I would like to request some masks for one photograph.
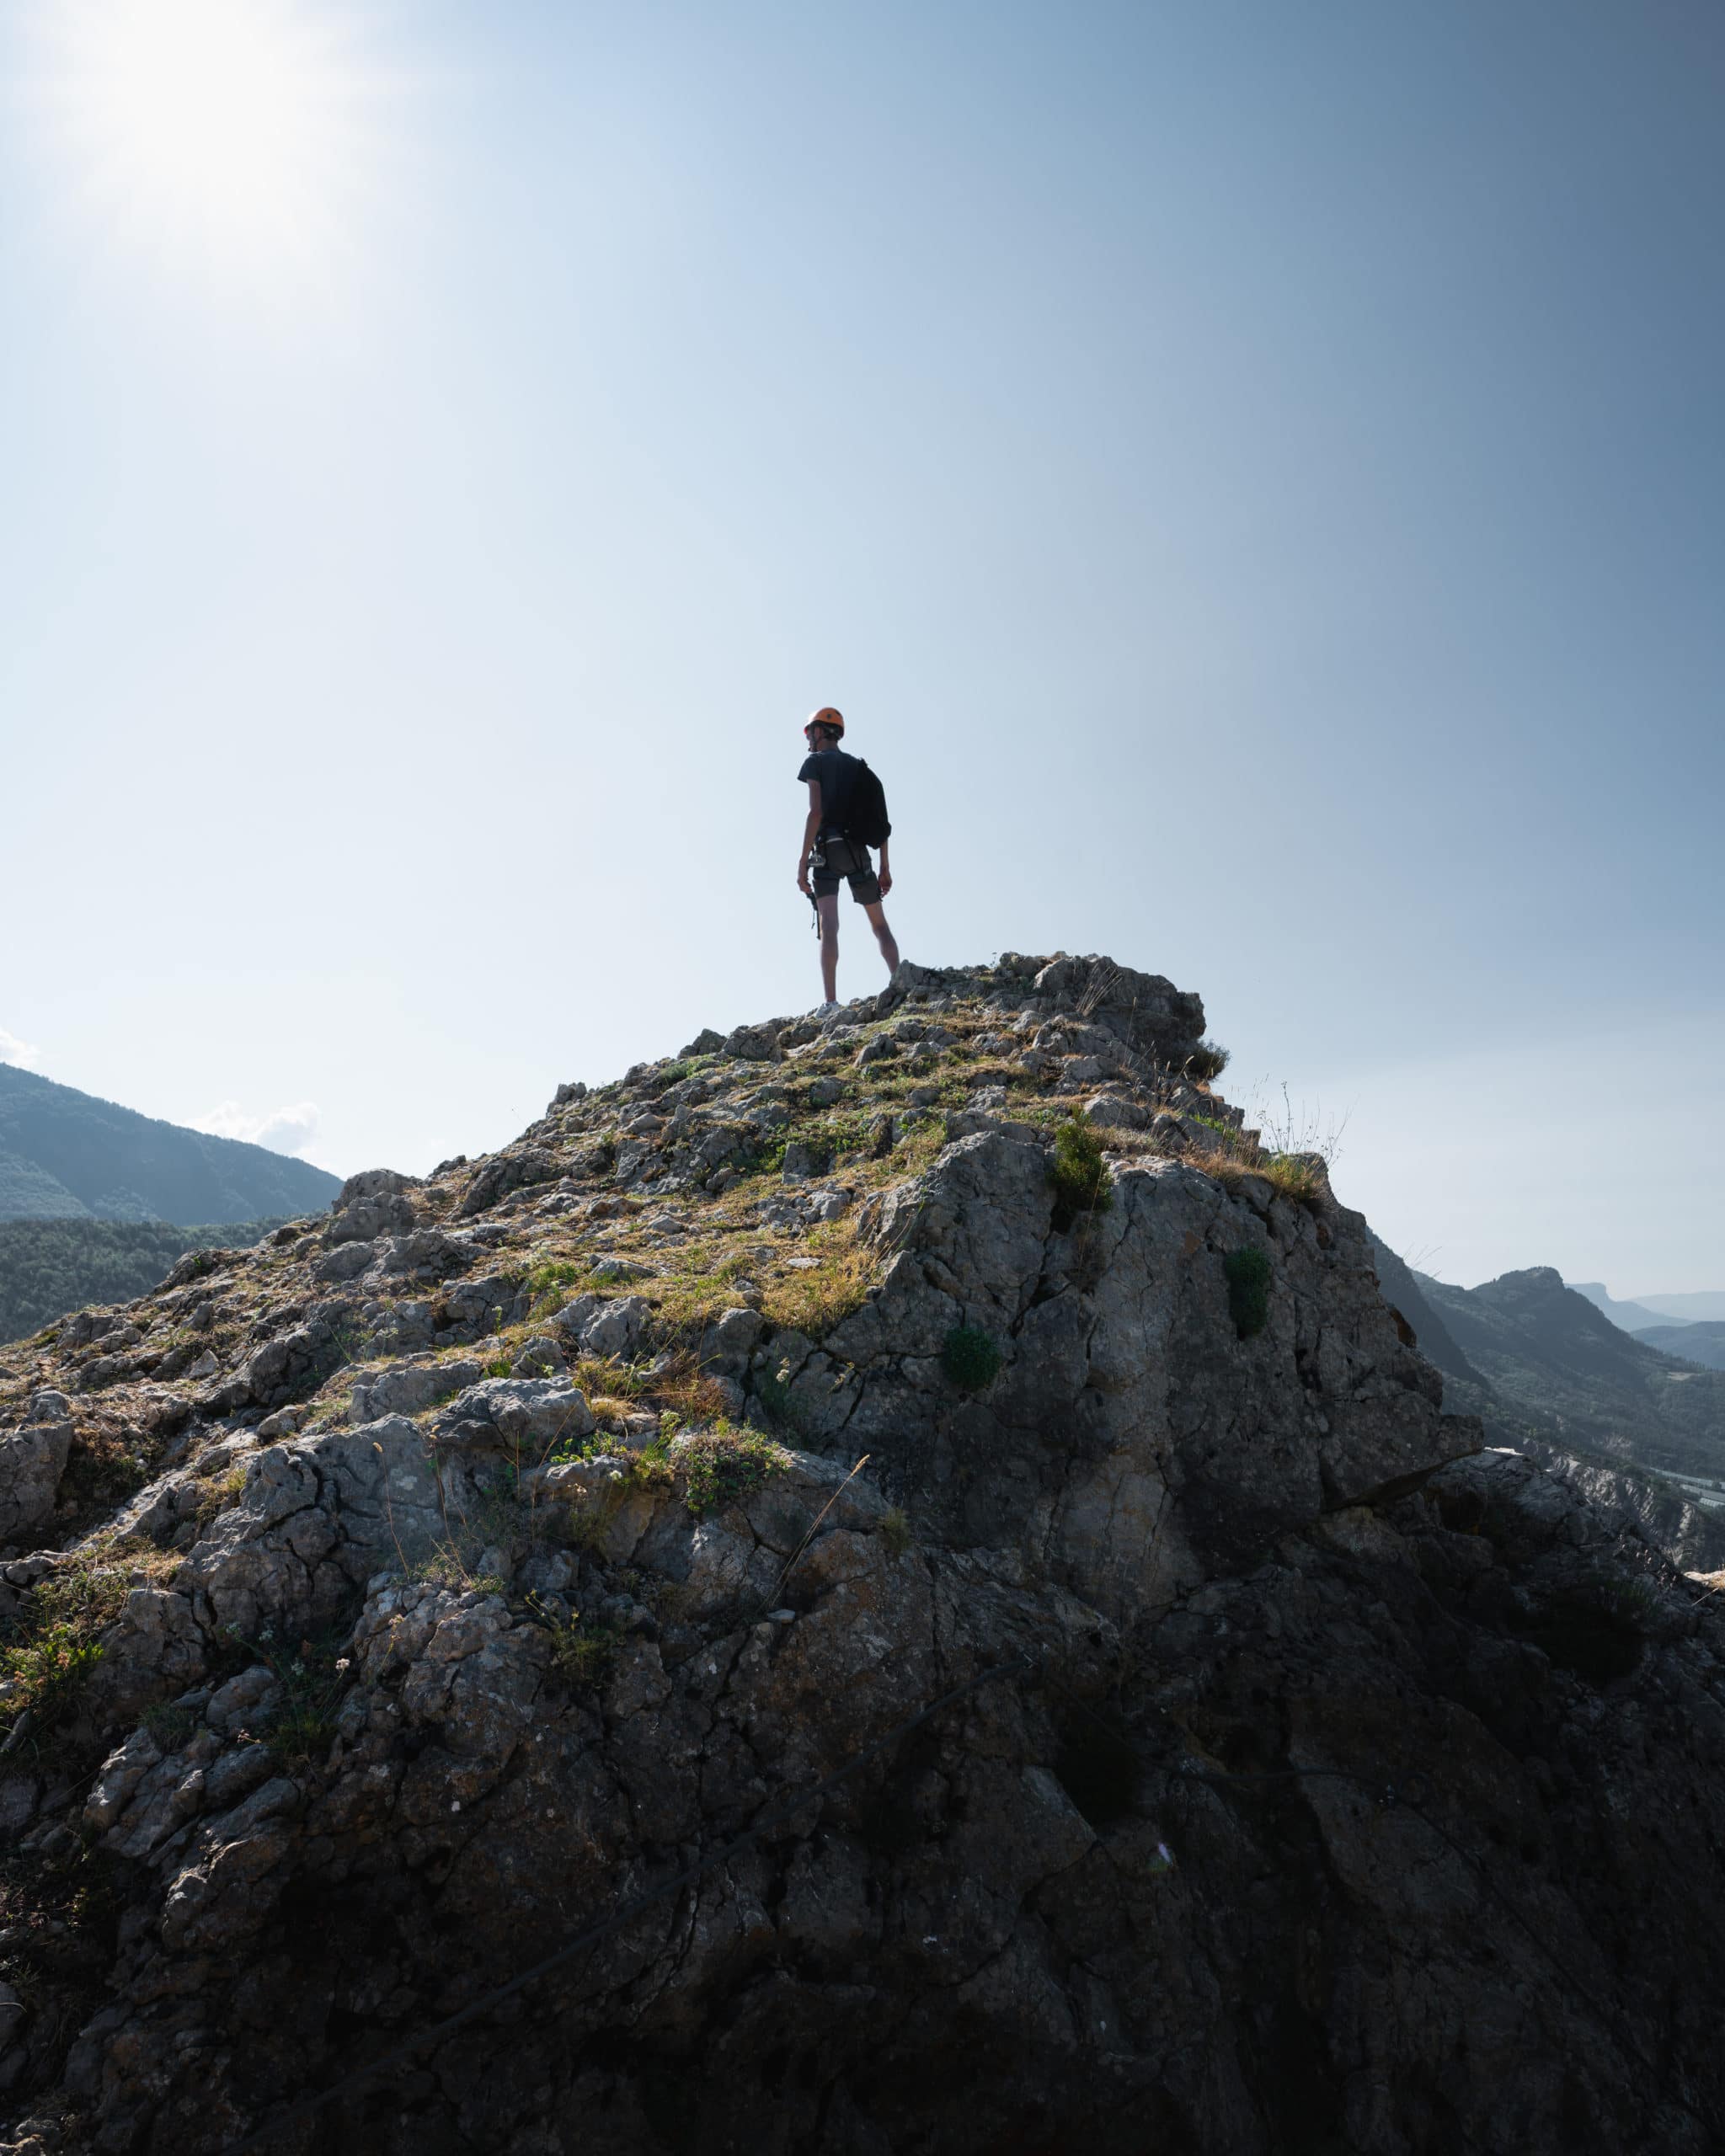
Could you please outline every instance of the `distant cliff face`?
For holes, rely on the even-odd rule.
[[[745,1026],[592,1093],[569,1086],[515,1146],[419,1181],[377,1171],[251,1253],[194,1254],[126,1312],[86,1312],[0,1359],[11,1747],[0,1759],[15,2005],[0,2035],[13,2148],[215,2153],[411,2038],[425,2048],[283,2131],[286,2147],[933,2156],[1015,2150],[1705,2150],[1725,2121],[1713,2001],[1725,1972],[1725,1627],[1631,1521],[1441,1412],[1439,1378],[1379,1291],[1366,1232],[1313,1161],[1265,1156],[1201,1071],[1198,999],[1103,960],[1007,958],[991,969],[919,974],[833,1018]],[[586,1929],[580,1950],[505,2000],[493,1989]]]
[[[158,1220],[177,1224],[243,1222],[303,1214],[326,1206],[339,1187],[339,1179],[307,1163],[240,1141],[212,1136],[149,1118],[8,1065],[0,1064],[0,1219],[92,1218],[135,1222]]]

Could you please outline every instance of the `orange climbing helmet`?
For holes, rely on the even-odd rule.
[[[814,712],[805,723],[803,730],[806,737],[816,726],[828,729],[837,737],[842,737],[845,730],[845,722],[841,712],[833,707],[823,707]]]

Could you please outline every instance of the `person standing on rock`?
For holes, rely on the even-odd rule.
[[[862,905],[890,974],[900,964],[900,952],[880,903],[893,884],[887,850],[890,830],[881,786],[865,762],[839,747],[846,726],[841,712],[829,706],[815,711],[804,728],[809,752],[797,776],[808,785],[809,803],[797,873],[798,888],[814,904],[820,942],[824,1016],[836,1010],[839,880],[848,880],[853,899]],[[879,871],[871,864],[869,847],[879,846]]]

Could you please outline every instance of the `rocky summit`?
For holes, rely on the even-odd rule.
[[[515,1145],[419,1179],[375,1171],[251,1251],[190,1252],[153,1294],[67,1319],[1,1356],[0,2143],[11,2151],[582,2156],[973,2156],[1046,2152],[1709,2152],[1724,2143],[1725,1626],[1709,1584],[1674,1569],[1630,1520],[1443,1410],[1441,1378],[1380,1289],[1365,1222],[1338,1201],[1322,1160],[1270,1151],[1222,1097],[1198,997],[1104,959],[1006,956],[991,969],[918,970],[832,1017],[745,1025],[593,1091],[569,1085]]]

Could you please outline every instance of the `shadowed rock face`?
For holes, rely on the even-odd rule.
[[[1181,1161],[1151,1159],[1116,1171],[1110,1208],[1058,1230],[1042,1132],[1023,1123],[959,1138],[927,1177],[890,1194],[879,1212],[879,1238],[895,1250],[877,1298],[806,1357],[782,1364],[805,1428],[868,1453],[948,1543],[1028,1545],[1076,1590],[1120,1619],[1262,1552],[1276,1534],[1328,1508],[1378,1497],[1478,1443],[1475,1425],[1439,1413],[1440,1385],[1430,1367],[1402,1342],[1377,1289],[1361,1218],[1330,1205],[1322,1218],[1256,1183],[1236,1196]],[[965,1402],[939,1369],[941,1345],[958,1326],[981,1326],[1000,1342],[1004,1367],[983,1398]],[[1230,1315],[1224,1262],[1242,1249],[1264,1252],[1274,1285],[1264,1331],[1243,1342]]]
[[[32,1463],[3,1612],[19,1637],[40,1638],[44,1594],[91,1601],[103,1657],[0,1764],[8,1917],[29,1934],[0,2031],[6,2148],[206,2155],[447,2015],[887,1738],[861,1771],[564,1965],[271,2146],[414,2151],[911,2153],[1712,2149],[1722,2118],[1714,2004],[1725,1969],[1725,1645],[1714,1608],[1617,1513],[1514,1454],[1482,1452],[1377,1290],[1365,1224],[1316,1182],[1253,1171],[1236,1112],[1169,1067],[1204,1029],[1198,999],[1101,961],[1004,959],[995,970],[919,975],[831,1022],[750,1026],[734,1053],[636,1069],[621,1086],[565,1089],[515,1150],[428,1178],[356,1178],[330,1219],[134,1307],[131,1375],[77,1390],[86,1326],[0,1379],[0,1438]],[[1050,1180],[1055,1123],[1087,1099],[1107,1150],[1107,1205],[1074,1213]],[[103,1511],[90,1460],[122,1431],[148,1479]],[[1262,1325],[1230,1298],[1230,1260],[1262,1256]],[[957,1331],[987,1337],[977,1391],[948,1375]],[[162,1380],[192,1318],[216,1368]],[[932,1699],[1001,1668],[1014,1671],[906,1730]]]

